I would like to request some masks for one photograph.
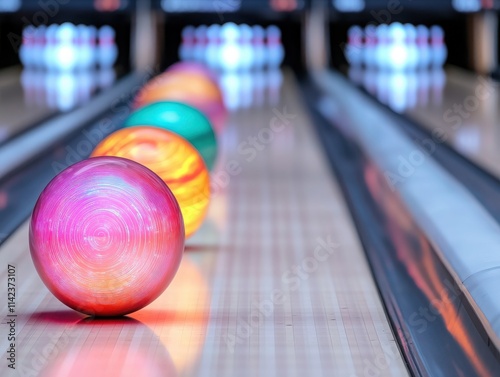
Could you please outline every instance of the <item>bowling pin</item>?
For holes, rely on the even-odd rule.
[[[251,42],[252,42],[253,34],[252,29],[248,24],[243,24],[239,26],[240,38],[239,42],[240,52],[241,56],[240,69],[244,71],[249,70],[253,67],[254,63],[254,55]]]
[[[31,25],[29,25],[23,29],[22,34],[22,43],[19,50],[19,57],[22,64],[25,68],[32,68],[34,64],[33,63],[33,56],[32,51],[34,43],[35,27]]]
[[[181,44],[179,50],[179,56],[180,60],[185,61],[190,61],[194,60],[195,33],[195,29],[194,26],[188,25],[182,30],[181,37]]]
[[[264,42],[265,44],[265,32],[261,25],[257,25],[252,26],[253,38],[252,42],[254,54],[254,67],[256,70],[260,70],[264,67],[266,59],[266,52]]]
[[[77,68],[81,70],[87,70],[90,66],[91,54],[92,54],[91,50],[90,41],[90,35],[88,27],[80,24],[76,27],[77,31],[76,44],[76,48],[78,57]]]
[[[362,64],[363,60],[363,29],[355,24],[348,29],[347,34],[347,44],[345,50],[345,55],[346,59],[351,66],[357,66]]]
[[[389,45],[387,58],[385,66],[391,70],[398,71],[404,70],[408,67],[409,61],[409,52],[406,45],[406,32],[404,26],[398,22],[393,22],[389,27],[388,33],[390,40],[390,45]]]
[[[435,25],[431,27],[430,32],[431,56],[431,65],[434,67],[442,67],[446,61],[447,55],[447,50],[446,46],[444,42],[444,30],[439,26]]]
[[[89,38],[88,41],[89,45],[89,49],[88,64],[90,69],[94,69],[98,62],[98,29],[92,25],[88,27]],[[111,42],[115,51],[113,53],[114,59],[112,66],[115,63],[118,56],[118,49],[116,45],[115,36],[112,32],[112,38]]]
[[[230,71],[234,71],[238,70],[240,65],[241,59],[241,51],[239,47],[238,43],[240,36],[239,27],[235,24],[231,22],[224,24],[221,28],[221,39],[220,54],[219,58],[221,67],[223,70]]]
[[[418,62],[417,64],[419,69],[427,69],[430,63],[429,35],[429,31],[427,27],[423,25],[417,25],[417,40]]]
[[[363,50],[363,56],[362,60],[366,67],[371,68],[376,66],[377,60],[376,54],[377,42],[377,29],[374,25],[370,24],[365,27],[364,33],[365,37],[365,42]]]
[[[408,23],[404,25],[406,36],[407,61],[406,68],[407,70],[411,71],[416,69],[418,64],[418,52],[416,40],[417,38],[417,34],[415,26]]]
[[[46,34],[46,45],[41,58],[43,62],[43,67],[48,70],[53,69],[54,63],[55,52],[56,44],[56,34],[59,26],[56,24],[52,24],[47,27]]]
[[[117,59],[118,55],[118,49],[115,42],[115,30],[111,26],[105,25],[100,28],[97,33],[98,37],[97,59],[99,66],[103,69],[113,67]]]
[[[74,44],[74,41],[76,37],[76,28],[73,24],[66,22],[59,26],[56,33],[56,45],[54,51],[54,68],[59,71],[70,71],[74,70],[77,64],[77,50]]]
[[[271,25],[266,28],[267,50],[267,59],[268,67],[272,69],[275,68],[280,67],[283,61],[284,57],[284,49],[281,43],[281,31],[276,25]]]
[[[205,25],[201,25],[195,29],[195,44],[193,52],[195,62],[196,61],[202,63],[204,63],[206,45],[207,31],[207,26]]]
[[[206,55],[204,59],[209,67],[215,70],[219,67],[219,58],[218,60],[219,52],[219,45],[220,45],[219,41],[220,25],[216,24],[208,26],[207,33],[207,40]]]
[[[378,69],[384,69],[388,66],[387,61],[388,61],[389,45],[389,35],[388,25],[382,24],[377,27],[376,32],[376,38],[377,42],[375,50],[375,59],[376,65]]]
[[[35,30],[33,44],[32,54],[32,58],[33,66],[40,69],[44,67],[44,61],[43,57],[46,46],[46,32],[47,28],[43,25],[39,25]]]

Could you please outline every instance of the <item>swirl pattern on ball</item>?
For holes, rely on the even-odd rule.
[[[53,294],[66,305],[85,314],[100,316],[111,316],[124,315],[140,309],[158,297],[173,279],[181,261],[185,239],[182,215],[174,195],[159,177],[145,167],[133,161],[115,157],[100,157],[82,161],[68,168],[55,177],[42,192],[35,206],[31,219],[29,236],[32,259],[42,280]]]
[[[210,199],[210,190],[209,173],[201,156],[191,144],[177,134],[156,127],[142,126],[123,128],[115,132],[104,139],[92,152],[92,156],[115,156],[130,159],[144,165],[157,174],[168,186],[176,197],[183,215],[186,237],[192,235],[201,225],[206,215]]]

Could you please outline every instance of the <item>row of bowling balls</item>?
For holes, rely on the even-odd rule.
[[[184,220],[186,237],[191,236],[203,222],[209,204],[210,192],[209,171],[213,169],[217,156],[217,134],[221,132],[226,114],[221,91],[210,71],[199,63],[182,62],[172,66],[164,73],[150,80],[138,93],[133,102],[134,112],[125,120],[123,128],[105,138],[94,150],[91,157],[102,156],[114,156],[127,158],[140,163],[159,175],[175,195],[181,209]]]
[[[106,137],[95,147],[90,158],[71,166],[57,175],[42,192],[35,206],[30,223],[30,251],[36,268],[43,282],[58,299],[69,307],[86,314],[101,316],[112,316],[128,314],[149,304],[163,292],[176,274],[183,254],[185,238],[190,236],[202,225],[210,200],[210,185],[209,170],[213,168],[217,156],[216,133],[220,131],[225,111],[220,90],[208,71],[192,63],[182,63],[174,66],[148,82],[137,94],[133,105],[135,109],[124,123],[124,127]]]

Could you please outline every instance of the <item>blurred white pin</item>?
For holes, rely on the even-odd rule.
[[[435,25],[431,27],[430,32],[431,56],[431,64],[435,67],[439,67],[443,66],[446,60],[447,56],[447,50],[446,46],[444,42],[444,30],[439,26]]]
[[[193,52],[193,56],[195,61],[199,62],[203,62],[205,57],[205,52],[207,43],[207,27],[206,25],[202,25],[195,29],[195,44]]]
[[[255,69],[259,70],[263,68],[265,64],[266,58],[266,50],[264,45],[265,41],[265,32],[263,28],[259,25],[255,25],[252,27],[253,37],[252,43],[254,52],[254,65]]]
[[[365,27],[364,35],[365,33],[365,42],[363,50],[363,61],[366,67],[370,68],[375,66],[377,62],[376,49],[377,51],[377,29],[374,25],[370,24]]]
[[[376,38],[377,42],[375,52],[375,58],[376,66],[381,69],[385,68],[389,65],[388,62],[389,42],[388,27],[386,24],[382,24],[377,27],[376,32]]]
[[[425,69],[429,66],[430,62],[429,36],[429,31],[427,27],[423,25],[418,25],[416,31],[417,29],[417,41],[418,61],[417,66],[421,69]]]
[[[22,34],[22,43],[19,50],[19,57],[21,62],[24,67],[28,68],[32,68],[34,64],[33,59],[33,50],[35,34],[35,26],[29,25],[23,29]]]
[[[43,57],[46,46],[46,32],[47,28],[42,25],[37,27],[35,31],[34,36],[32,54],[32,59],[33,66],[39,68],[43,68],[44,64],[44,60]]]
[[[406,43],[406,31],[403,25],[397,22],[390,24],[389,29],[390,45],[389,45],[387,58],[386,65],[389,69],[398,71],[406,69],[409,63],[409,52]]]
[[[181,38],[182,38],[181,43],[179,50],[179,58],[184,61],[190,61],[194,59],[195,34],[195,28],[190,25],[185,27],[182,31]]]
[[[219,65],[219,45],[220,45],[219,41],[220,25],[216,24],[208,26],[207,33],[207,47],[205,53],[206,53],[205,58],[207,65],[213,69],[217,69]]]
[[[118,55],[118,50],[115,41],[115,31],[111,26],[106,25],[101,27],[98,31],[98,38],[97,59],[99,64],[101,68],[108,68],[112,67],[115,63],[117,59]]]
[[[278,27],[274,25],[269,25],[266,30],[267,44],[267,52],[268,66],[271,68],[275,68],[279,67],[282,63],[284,58],[284,51],[283,47],[281,43],[281,31]]]
[[[43,66],[47,69],[51,69],[55,64],[54,60],[56,45],[56,34],[59,26],[55,24],[51,24],[46,31],[46,44],[45,49],[41,58],[43,61]]]
[[[77,50],[75,47],[74,42],[76,38],[76,28],[73,24],[69,23],[64,23],[59,26],[56,32],[56,38],[55,55],[54,53],[55,60],[55,64],[54,69],[62,71],[70,71],[74,70],[77,64]]]
[[[94,60],[93,55],[95,51],[95,29],[92,31],[90,27],[83,25],[77,25],[77,33],[76,46],[78,57],[78,68],[82,70],[88,69],[94,64]],[[94,41],[91,40],[94,39]]]
[[[350,65],[356,66],[361,65],[364,59],[363,40],[363,31],[361,27],[354,25],[349,28],[347,32],[347,43],[345,51],[345,55],[347,60]]]
[[[233,23],[225,23],[221,28],[221,40],[222,38],[220,49],[219,51],[220,55],[219,57],[221,68],[225,70],[237,70],[241,61],[241,52],[238,43],[240,35],[239,29],[237,25]]]
[[[417,36],[417,32],[415,26],[408,23],[404,25],[406,36],[405,42],[407,51],[407,60],[406,69],[413,70],[417,68],[418,62]]]
[[[238,43],[240,47],[241,60],[239,65],[241,70],[248,70],[252,68],[254,63],[254,53],[251,42],[252,42],[253,34],[252,28],[246,24],[239,25],[240,37]]]

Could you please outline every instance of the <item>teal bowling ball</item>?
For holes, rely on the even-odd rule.
[[[189,141],[199,152],[203,158],[208,169],[212,169],[215,163],[217,155],[217,143],[214,131],[207,117],[197,109],[183,103],[170,101],[162,101],[149,104],[133,112],[126,120],[124,124],[125,127],[140,126],[154,126],[168,130],[177,134]]]

